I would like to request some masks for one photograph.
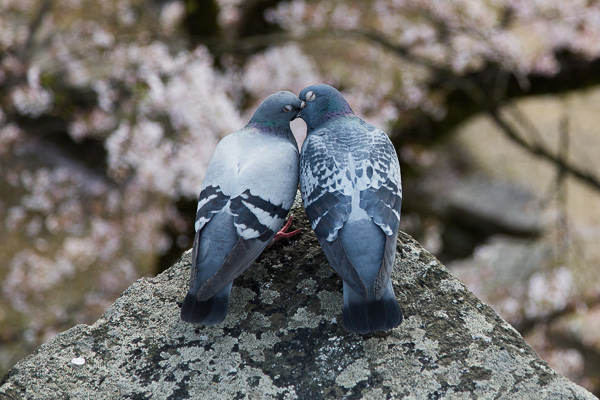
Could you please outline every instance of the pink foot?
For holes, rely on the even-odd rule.
[[[290,215],[289,219],[285,225],[281,230],[277,232],[273,239],[273,241],[271,245],[282,239],[287,238],[293,237],[301,232],[301,229],[298,229],[291,232],[286,232],[287,230],[290,226],[293,220],[293,215]]]

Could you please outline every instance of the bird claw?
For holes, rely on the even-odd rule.
[[[298,229],[290,232],[286,232],[289,228],[293,220],[293,215],[290,215],[290,216],[287,222],[281,230],[276,233],[271,244],[272,245],[278,241],[285,238],[290,238],[297,235],[301,233],[301,229]]]

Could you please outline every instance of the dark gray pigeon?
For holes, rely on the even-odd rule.
[[[399,224],[402,192],[399,162],[394,147],[385,132],[367,123],[355,115],[343,96],[333,87],[321,84],[303,88],[299,98],[306,101],[305,108],[297,115],[307,123],[307,137],[302,147],[300,163],[300,188],[306,213],[319,242],[330,263],[343,280],[344,301],[343,324],[347,330],[361,334],[391,329],[402,322],[402,313],[394,294],[390,276],[394,262]]]
[[[280,91],[267,97],[261,104],[245,127],[223,138],[218,144],[208,167],[199,198],[195,226],[196,233],[193,248],[190,287],[181,309],[181,319],[188,322],[209,325],[219,324],[226,317],[233,280],[245,271],[271,242],[282,225],[292,205],[298,187],[298,147],[289,125],[303,106],[303,102],[291,92]],[[296,232],[286,234],[282,232],[280,236],[289,236]]]

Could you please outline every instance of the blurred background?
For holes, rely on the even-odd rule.
[[[76,324],[94,322],[122,291],[139,277],[155,275],[171,265],[191,244],[196,198],[213,149],[221,137],[243,126],[264,96],[285,88],[297,93],[305,86],[323,81],[340,89],[356,113],[389,133],[401,159],[404,195],[401,229],[415,237],[475,293],[515,327],[553,368],[600,396],[600,170],[600,2],[585,0],[558,1],[546,0],[376,0],[372,1],[266,0],[4,0],[0,2],[0,331],[0,375],[52,336]],[[292,125],[300,143],[305,136],[303,122]]]

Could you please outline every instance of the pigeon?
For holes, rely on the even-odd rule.
[[[181,307],[181,319],[186,322],[208,325],[217,325],[226,318],[233,280],[245,271],[273,240],[284,221],[292,205],[298,186],[299,150],[289,124],[305,104],[294,93],[281,91],[266,97],[245,127],[225,137],[218,143],[208,167],[199,197],[196,217],[189,290]],[[299,231],[286,233],[282,231],[277,237],[291,236]]]
[[[306,214],[328,261],[343,280],[343,324],[346,330],[361,334],[387,330],[398,326],[402,320],[402,312],[396,299],[390,276],[394,263],[399,225],[402,194],[399,162],[394,147],[385,132],[367,123],[357,116],[338,90],[328,85],[320,84],[303,88],[299,97],[307,103],[298,115],[307,124],[307,136],[303,144],[300,159],[300,189]]]

